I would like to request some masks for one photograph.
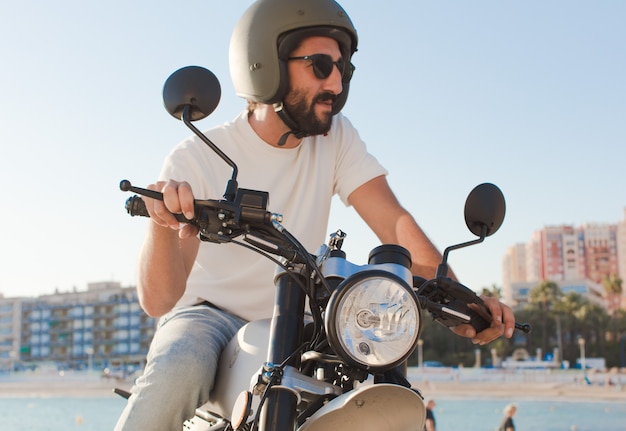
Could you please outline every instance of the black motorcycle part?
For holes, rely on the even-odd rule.
[[[368,263],[371,265],[390,263],[399,264],[410,270],[412,264],[412,260],[410,252],[408,250],[401,246],[393,244],[383,244],[373,249],[370,253],[368,259]]]

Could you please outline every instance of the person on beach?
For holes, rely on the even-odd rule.
[[[513,417],[517,411],[517,406],[514,404],[508,404],[503,410],[504,416],[498,429],[498,431],[515,431],[515,425],[514,427]]]
[[[432,399],[428,399],[426,406],[426,418],[425,422],[424,431],[436,431],[436,423],[434,413],[434,407],[436,406],[436,402]]]
[[[283,214],[285,227],[311,251],[324,242],[332,197],[337,194],[346,206],[352,206],[383,243],[400,245],[409,250],[413,258],[412,273],[432,279],[442,256],[414,219],[400,204],[386,181],[387,170],[371,155],[350,121],[340,113],[346,101],[354,67],[351,62],[359,38],[347,13],[334,0],[258,0],[243,14],[232,35],[230,49],[230,70],[236,93],[247,100],[247,108],[230,123],[210,129],[206,134],[238,164],[240,186],[270,192],[272,209]],[[194,415],[195,409],[208,400],[222,349],[245,322],[273,316],[275,263],[234,244],[217,245],[199,241],[197,227],[180,224],[173,215],[179,213],[193,219],[194,199],[210,199],[220,197],[230,168],[194,135],[176,146],[166,158],[158,181],[148,187],[163,193],[163,201],[144,198],[151,219],[139,259],[137,288],[141,305],[148,315],[161,318],[150,348],[143,376],[138,378],[115,430],[173,430]],[[450,330],[483,345],[501,336],[512,337],[515,321],[512,309],[493,298],[483,297],[493,318],[491,326],[478,333],[469,325],[459,325]]]

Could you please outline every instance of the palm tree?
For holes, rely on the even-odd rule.
[[[577,313],[590,302],[589,300],[581,294],[574,292],[570,292],[562,297],[562,300],[555,304],[554,309],[556,313],[556,317],[562,325],[559,344],[564,359],[572,360],[576,358],[578,354],[578,347],[577,340],[583,332],[583,327],[586,323],[577,318]]]
[[[501,297],[502,291],[501,287],[497,286],[494,282],[490,287],[483,287],[481,292],[479,293],[488,297],[494,297],[500,299]]]
[[[626,368],[626,309],[618,309],[611,318],[609,325],[609,329],[611,336],[609,340],[613,346],[614,356],[617,360],[616,365]]]
[[[603,307],[588,300],[579,310],[574,313],[575,317],[581,322],[581,336],[588,341],[592,347],[589,353],[596,356],[605,356],[606,352],[606,334],[609,328],[610,318]]]
[[[554,304],[560,300],[562,293],[558,285],[552,281],[544,281],[533,288],[529,293],[529,303],[534,306],[538,307],[541,315],[542,337],[541,347],[543,352],[546,352],[548,348],[548,319],[550,311]]]
[[[621,308],[621,298],[623,291],[622,284],[623,280],[616,275],[618,274],[612,273],[612,274],[604,276],[602,282],[605,292],[606,297],[608,302],[608,307],[609,314],[614,315],[616,311]]]

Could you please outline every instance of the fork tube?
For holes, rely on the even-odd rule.
[[[272,319],[267,359],[269,364],[280,365],[303,344],[303,333],[304,309],[306,295],[294,280],[285,273],[277,275],[276,284],[276,302]],[[270,391],[261,413],[260,424],[261,431],[284,431],[295,430],[297,414],[297,396],[287,389],[275,389]],[[296,354],[287,364],[297,368],[300,364],[300,355]],[[303,276],[297,275],[305,284],[306,280]]]

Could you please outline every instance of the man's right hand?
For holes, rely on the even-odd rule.
[[[160,181],[147,187],[148,189],[161,192],[163,195],[163,201],[148,198],[144,198],[145,205],[152,221],[158,225],[164,227],[168,227],[179,232],[179,238],[185,238],[192,237],[198,235],[198,227],[188,224],[182,224],[175,218],[174,214],[183,214],[188,219],[194,218],[194,197],[192,189],[188,182],[182,181],[169,180],[167,181]]]

